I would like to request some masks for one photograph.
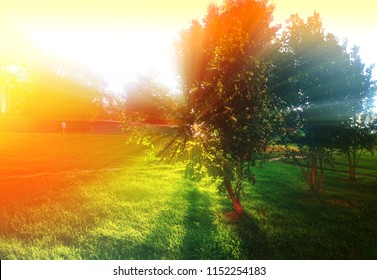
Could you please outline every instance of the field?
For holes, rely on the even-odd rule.
[[[277,161],[266,163],[262,168],[256,167],[257,180],[256,185],[248,188],[248,199],[243,201],[246,212],[245,217],[238,218],[233,214],[230,201],[216,190],[221,181],[207,177],[195,182],[185,177],[184,166],[180,164],[169,165],[145,160],[144,153],[138,146],[126,145],[124,136],[36,134],[0,134],[0,259],[377,259],[377,156],[366,155],[362,160],[357,181],[347,181],[346,167],[341,156],[335,170],[326,170],[323,197],[307,193],[305,182],[298,167]]]

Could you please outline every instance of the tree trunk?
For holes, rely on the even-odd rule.
[[[306,178],[308,186],[308,190],[311,194],[312,190],[312,185],[310,177],[310,170],[309,167],[306,175]]]
[[[347,151],[347,155],[349,163],[349,176],[350,180],[355,180],[356,176],[355,171],[355,165],[353,164],[354,160],[352,157],[351,152],[349,151]]]
[[[357,151],[355,147],[353,149],[353,156],[352,160],[353,158],[352,167],[352,177],[354,181],[356,178],[356,171],[355,171],[358,160],[357,159]]]
[[[244,213],[243,207],[242,206],[239,201],[235,196],[233,190],[232,185],[230,181],[231,180],[225,179],[224,182],[226,188],[229,196],[231,199],[234,209],[238,215],[243,215]]]
[[[314,155],[312,155],[311,158],[311,184],[312,188],[316,189],[318,185],[318,176],[317,161],[317,157]]]
[[[318,193],[321,194],[322,194],[323,186],[323,163],[322,158],[319,159],[320,163],[320,175],[318,185]]]
[[[318,155],[311,155],[307,173],[306,176],[307,183],[309,188],[309,192],[316,192],[320,194],[322,194],[323,190],[323,179],[324,175],[323,164],[322,158],[317,156]]]
[[[355,168],[354,164],[353,164],[351,160],[349,164],[350,176],[350,180],[354,180],[356,179]]]

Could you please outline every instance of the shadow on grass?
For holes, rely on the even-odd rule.
[[[189,181],[179,190],[170,195],[169,201],[154,223],[154,227],[140,244],[129,244],[127,240],[117,240],[114,245],[119,248],[117,255],[112,257],[123,259],[199,259],[218,258],[216,242],[213,238],[214,236],[214,227],[213,215],[210,209],[211,205],[211,201],[210,196],[206,193],[201,191]]]
[[[154,227],[144,239],[139,244],[131,244],[126,240],[112,240],[114,246],[119,248],[115,256],[101,256],[106,258],[125,259],[188,259],[227,259],[232,256],[229,252],[229,246],[233,246],[232,242],[228,242],[230,234],[224,229],[220,227],[216,221],[218,214],[212,207],[213,198],[211,193],[203,189],[197,187],[194,182],[186,181],[185,185],[179,191],[175,192],[171,195],[168,203],[165,208],[154,223]]]
[[[272,245],[269,244],[265,232],[261,229],[260,222],[255,218],[248,214],[246,214],[235,221],[237,234],[241,241],[243,245],[243,250],[245,254],[246,259],[269,259],[273,251]]]
[[[184,223],[186,228],[185,235],[182,242],[181,249],[181,255],[182,259],[214,259],[219,258],[221,254],[217,243],[214,237],[216,229],[214,223],[214,216],[210,209],[211,205],[211,200],[208,193],[204,193],[194,186],[190,186],[190,191],[187,191],[186,198],[189,203]]]
[[[267,165],[265,172],[260,174],[256,186],[252,188],[251,200],[244,204],[248,214],[235,222],[238,234],[241,239],[248,258],[253,259],[375,259],[376,254],[375,221],[376,208],[372,205],[375,199],[370,188],[363,189],[363,181],[350,183],[334,180],[327,173],[324,195],[312,194],[306,191],[304,183],[300,182],[295,170],[285,165],[276,163]],[[368,181],[367,185],[372,189],[373,184]]]
[[[375,259],[376,255],[375,198],[364,192],[353,191],[362,187],[343,185],[334,187],[331,180],[326,181],[326,193],[322,196],[306,193],[305,183],[297,175],[298,171],[289,166],[276,163],[268,166],[266,172],[260,175],[256,185],[250,189],[250,201],[243,203],[247,214],[242,218],[234,219],[230,213],[222,214],[225,208],[230,209],[229,200],[224,197],[220,199],[208,190],[188,180],[182,181],[180,189],[168,194],[162,209],[152,221],[150,230],[144,231],[146,235],[129,241],[123,237],[107,236],[108,240],[100,240],[99,246],[111,246],[98,251],[100,256],[94,257],[102,259],[265,259]],[[358,197],[350,196],[349,192]]]

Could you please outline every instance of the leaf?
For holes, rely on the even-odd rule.
[[[233,116],[231,116],[231,119],[235,122],[237,122],[237,118]]]

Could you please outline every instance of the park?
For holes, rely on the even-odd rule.
[[[373,77],[374,66],[363,63],[359,47],[349,45],[324,29],[320,14],[316,12],[306,18],[296,14],[288,18],[286,27],[273,24],[274,6],[263,0],[235,0],[209,5],[203,19],[195,19],[178,34],[174,46],[174,57],[179,85],[173,90],[154,77],[146,75],[133,80],[117,93],[111,92],[99,72],[86,70],[52,57],[35,55],[37,59],[21,61],[9,55],[1,58],[0,73],[0,259],[55,260],[178,260],[310,259],[377,259],[377,147],[376,82]]]

